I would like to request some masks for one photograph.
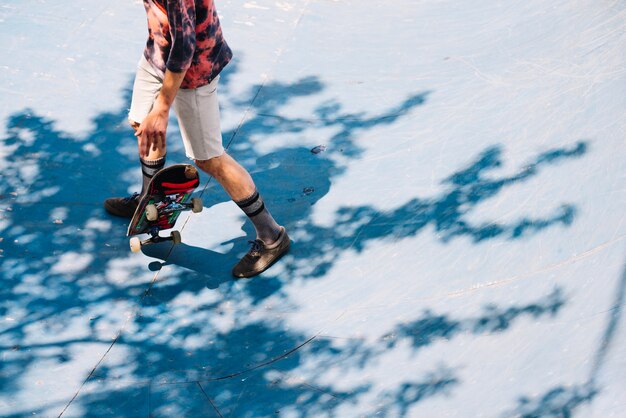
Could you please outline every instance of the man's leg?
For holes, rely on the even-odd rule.
[[[265,205],[249,173],[225,152],[220,156],[205,160],[195,160],[199,168],[215,178],[222,186],[232,199],[242,210],[252,222],[256,230],[257,238],[252,244],[252,248],[233,269],[233,275],[240,278],[256,276],[268,268],[287,252],[290,246],[290,239],[285,229],[276,222]]]
[[[151,68],[143,56],[137,68],[133,89],[132,100],[129,115],[129,122],[134,130],[137,130],[141,122],[148,114],[152,108],[155,100],[162,86],[162,80],[155,75],[150,69]],[[151,178],[161,169],[165,166],[166,150],[164,146],[162,149],[151,150],[149,155],[144,158],[140,157],[140,164],[142,172],[142,186],[141,193],[136,193],[129,197],[113,198],[107,199],[104,203],[105,210],[112,215],[128,218],[132,218],[139,201],[140,196],[144,194]]]
[[[196,161],[196,164],[204,171],[215,178],[222,186],[232,199],[252,221],[256,230],[257,238],[262,241],[266,245],[271,245],[275,243],[281,232],[281,228],[274,219],[266,207],[249,173],[229,155],[225,152],[220,156],[204,161]]]
[[[163,168],[164,168],[166,161],[166,147],[157,146],[157,149],[151,148],[147,157],[139,157],[142,171],[142,189],[140,195],[143,196],[147,191],[148,185],[155,174]],[[130,124],[136,132],[140,124],[135,122]]]
[[[249,173],[231,157],[223,149],[220,125],[220,117],[217,90],[218,78],[207,85],[195,89],[179,90],[173,107],[178,117],[181,133],[187,156],[194,160],[199,168],[216,179],[234,201],[250,219],[256,229],[256,239],[252,242],[252,248],[233,269],[233,275],[237,277],[249,277],[259,274],[268,268],[289,250],[290,241],[285,229],[276,222],[265,205]]]
[[[140,192],[127,197],[117,197],[106,199],[104,203],[104,207],[107,212],[113,215],[128,218],[132,218],[137,207],[139,200],[143,194],[147,192],[147,188],[150,181],[154,175],[164,167],[166,162],[166,147],[155,149],[151,149],[148,157],[139,157],[140,164],[142,175],[142,187]],[[135,131],[138,127],[139,123],[131,121],[131,125]]]

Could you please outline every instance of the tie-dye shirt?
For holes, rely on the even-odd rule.
[[[208,84],[215,78],[232,58],[232,52],[224,39],[216,9],[213,0],[143,0],[147,15],[149,36],[144,53],[146,58],[163,76],[166,69],[177,73],[187,71],[180,88],[195,88]]]

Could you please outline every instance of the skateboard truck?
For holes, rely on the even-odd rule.
[[[145,245],[163,242],[169,241],[173,241],[174,245],[178,245],[182,242],[181,235],[179,231],[172,231],[168,237],[164,237],[159,235],[159,231],[160,231],[158,227],[153,227],[149,232],[151,237],[145,240],[141,240],[137,237],[132,237],[130,240],[130,247],[132,252],[139,252],[144,244]]]
[[[191,210],[194,214],[202,211],[203,207],[203,203],[201,199],[197,198],[193,198],[190,203],[179,203],[167,197],[163,201],[156,204],[150,204],[146,206],[145,213],[147,220],[153,222],[158,220],[159,216],[173,213]],[[139,252],[143,245],[153,244],[168,241],[172,241],[175,246],[182,242],[180,231],[172,231],[168,237],[159,236],[160,228],[157,226],[152,226],[147,232],[152,236],[145,240],[141,240],[137,237],[130,238],[130,247],[132,252]]]

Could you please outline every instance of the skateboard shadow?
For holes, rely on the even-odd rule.
[[[237,251],[232,250],[225,254],[199,247],[193,246],[183,243],[175,245],[169,242],[165,242],[142,247],[143,254],[149,257],[160,260],[150,262],[148,267],[152,272],[160,271],[169,266],[174,266],[185,269],[189,272],[183,276],[189,280],[196,281],[200,280],[205,282],[207,287],[214,290],[223,284],[234,280],[231,274],[232,267],[238,262]]]

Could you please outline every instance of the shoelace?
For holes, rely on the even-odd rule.
[[[261,255],[261,251],[263,248],[263,243],[259,240],[255,240],[253,241],[251,240],[247,243],[251,244],[251,248],[248,253],[252,256],[257,257]]]
[[[131,196],[124,198],[123,202],[125,203],[123,204],[128,204],[130,201],[135,200],[139,197],[140,193],[135,192]]]

